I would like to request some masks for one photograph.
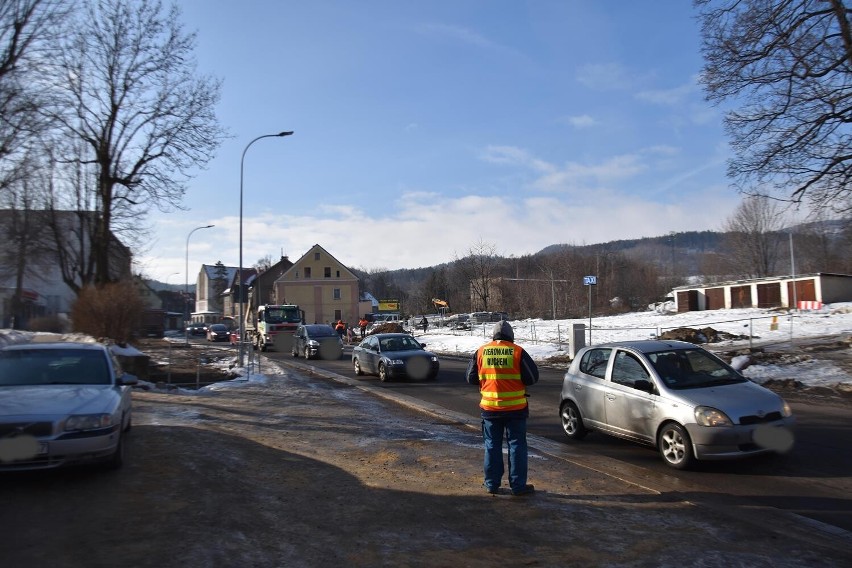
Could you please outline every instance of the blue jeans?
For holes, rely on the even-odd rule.
[[[482,418],[482,430],[485,448],[484,465],[484,485],[488,490],[493,491],[500,487],[501,481],[504,471],[504,467],[502,451],[504,431],[508,447],[509,483],[511,491],[517,491],[523,488],[527,483],[528,461],[528,452],[526,436],[526,417],[514,417]]]

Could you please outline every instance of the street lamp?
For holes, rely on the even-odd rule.
[[[197,227],[190,231],[186,240],[186,253],[185,276],[185,316],[184,320],[185,332],[185,343],[188,343],[188,331],[189,309],[188,279],[188,249],[190,237],[195,231],[214,227],[214,225],[210,225]]]
[[[274,137],[282,137],[292,135],[294,131],[283,131],[276,134],[268,134],[259,136],[249,142],[244,149],[242,153],[240,167],[240,191],[239,220],[239,253],[238,284],[237,297],[239,305],[239,364],[242,368],[244,361],[244,338],[243,289],[242,273],[243,267],[243,188],[244,160],[246,153],[251,146],[260,139]]]

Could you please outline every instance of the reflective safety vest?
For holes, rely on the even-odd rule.
[[[489,411],[513,411],[522,410],[527,407],[526,388],[521,379],[521,357],[523,352],[522,348],[512,343],[496,340],[479,348],[476,354],[481,397],[480,408]]]

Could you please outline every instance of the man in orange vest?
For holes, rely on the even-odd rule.
[[[484,462],[484,487],[489,494],[498,494],[504,471],[502,452],[504,433],[508,444],[509,484],[512,494],[517,496],[534,493],[534,486],[527,483],[528,457],[526,434],[526,424],[529,413],[526,386],[534,384],[538,381],[539,374],[537,366],[528,353],[514,342],[514,331],[507,321],[499,321],[493,328],[492,341],[480,347],[471,359],[466,372],[467,383],[479,385],[481,396],[480,404],[485,451]]]

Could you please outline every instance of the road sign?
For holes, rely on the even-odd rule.
[[[585,286],[589,286],[596,285],[596,276],[584,276],[583,279],[583,283]]]

